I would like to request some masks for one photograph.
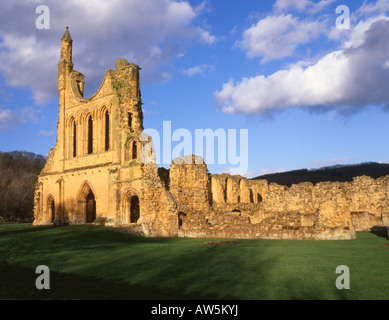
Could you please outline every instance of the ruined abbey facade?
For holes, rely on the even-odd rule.
[[[63,224],[94,224],[125,228],[131,231],[145,236],[237,238],[300,239],[354,239],[356,231],[369,229],[376,226],[389,226],[389,176],[377,179],[364,176],[356,178],[351,182],[303,183],[289,187],[269,183],[265,180],[250,180],[243,177],[224,174],[210,174],[202,158],[190,155],[174,160],[169,170],[156,167],[151,138],[143,133],[143,118],[139,79],[139,67],[122,59],[116,60],[116,70],[107,70],[101,86],[93,96],[84,99],[84,76],[73,69],[72,54],[72,40],[67,29],[61,40],[61,53],[58,68],[59,114],[56,145],[49,153],[46,165],[39,176],[36,188],[34,204],[34,225]]]

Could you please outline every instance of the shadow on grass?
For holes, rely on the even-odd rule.
[[[30,225],[26,226],[19,226],[13,225],[9,227],[7,226],[3,226],[0,230],[0,236],[5,235],[11,235],[15,234],[24,233],[35,232],[48,230],[57,228],[60,226],[34,226]]]
[[[198,245],[202,249],[200,255],[196,255],[197,248],[196,241],[188,243],[189,253],[181,250],[181,246],[174,246],[175,238],[148,238],[117,232],[113,232],[107,228],[91,226],[39,226],[4,230],[0,235],[8,237],[8,248],[6,258],[9,262],[0,262],[0,299],[94,299],[179,300],[206,300],[213,299],[236,300],[237,297],[212,287],[212,277],[208,287],[202,276],[209,276],[209,252]],[[85,275],[79,274],[50,271],[51,290],[36,290],[35,281],[38,276],[32,266],[38,265],[40,261],[54,262],[58,266],[58,260],[51,255],[59,255],[68,267],[69,258],[79,263]],[[188,286],[199,281],[203,281],[201,285],[188,288]],[[135,279],[140,274],[145,274],[145,280]],[[172,252],[166,245],[173,242]],[[17,259],[21,262],[15,263],[10,261]],[[133,285],[128,282],[138,283]],[[50,231],[56,229],[54,233]]]
[[[96,234],[100,240],[108,240],[109,242],[154,243],[162,243],[175,242],[176,238],[160,237],[145,237],[129,233],[118,231],[114,228],[94,225],[54,225],[34,226],[30,225],[26,226],[18,226],[14,225],[11,227],[7,227],[0,229],[0,236],[8,236],[46,231],[55,230],[69,232],[74,232],[73,241],[78,243],[80,239],[78,238],[96,238]],[[59,233],[53,237],[62,237]],[[68,236],[64,233],[64,237],[68,238]],[[88,235],[88,231],[93,231]],[[44,235],[48,237],[50,235]],[[54,244],[58,246],[58,243]]]
[[[285,285],[285,291],[284,295],[286,300],[336,300],[350,300],[350,296],[346,290],[340,290],[336,288],[334,278],[333,287],[332,291],[325,287],[325,290],[319,290],[324,288],[321,288],[316,285],[308,284],[303,282],[293,281],[288,281]],[[322,292],[325,291],[325,294]]]
[[[370,231],[371,233],[376,235],[380,237],[382,237],[388,240],[389,240],[389,228],[385,226],[386,227],[379,226],[375,226],[370,229]]]
[[[21,299],[25,300],[38,299],[54,299],[105,300],[109,299],[116,300],[197,300],[222,299],[235,300],[235,297],[225,296],[205,295],[199,292],[195,292],[188,294],[178,290],[174,290],[166,288],[150,287],[139,285],[131,285],[115,281],[111,281],[90,277],[82,277],[72,274],[66,274],[50,271],[50,289],[46,289],[38,290],[34,284],[39,274],[35,274],[35,270],[27,267],[9,264],[5,262],[0,262],[0,299]]]
[[[270,297],[277,299],[276,291],[284,290],[281,300],[317,300],[324,299],[326,295],[322,293],[321,288],[313,283],[303,285],[297,281],[286,281],[281,289],[268,282],[276,280],[272,271],[279,263],[277,255],[273,253],[274,246],[283,242],[254,246],[249,242],[243,241],[231,246],[202,246],[208,239],[146,238],[125,233],[115,232],[107,228],[88,226],[43,226],[41,227],[28,227],[23,230],[7,230],[6,234],[16,235],[4,243],[10,246],[6,260],[13,263],[0,263],[0,299],[84,299],[169,300],[229,300],[244,299],[266,300]],[[46,262],[53,264],[53,269],[50,273],[51,290],[36,290],[35,281],[38,276],[32,267]],[[77,266],[78,274],[57,272],[73,266]],[[340,290],[332,295],[337,299],[347,299]],[[34,231],[44,231],[35,235]]]

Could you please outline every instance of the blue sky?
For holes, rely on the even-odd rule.
[[[389,97],[389,1],[327,0],[228,1],[122,0],[111,1],[95,0],[58,2],[51,0],[45,2],[50,11],[50,29],[38,29],[35,24],[40,15],[35,12],[41,1],[20,0],[0,3],[0,151],[24,150],[46,155],[55,144],[58,115],[57,70],[60,39],[68,25],[73,41],[73,56],[74,68],[86,76],[86,96],[93,95],[102,80],[106,69],[114,69],[115,59],[125,58],[141,67],[141,87],[144,111],[144,127],[158,130],[162,135],[163,121],[171,121],[172,130],[187,129],[194,137],[196,129],[236,130],[238,139],[240,130],[248,130],[248,166],[242,173],[235,163],[209,164],[210,172],[240,173],[250,177],[271,172],[373,161],[388,162],[389,114],[387,104]],[[346,5],[350,11],[350,29],[337,28],[336,7]],[[180,142],[172,142],[173,148]]]

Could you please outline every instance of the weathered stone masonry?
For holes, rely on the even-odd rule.
[[[116,70],[108,70],[98,91],[90,98],[83,98],[85,76],[73,69],[72,54],[72,40],[67,29],[61,40],[61,57],[58,67],[59,113],[56,145],[49,153],[46,165],[39,176],[35,194],[34,224],[83,224],[88,223],[127,228],[131,231],[147,236],[294,239],[354,239],[356,231],[379,227],[389,226],[389,176],[377,179],[358,177],[352,182],[341,183],[325,182],[314,185],[310,183],[300,183],[289,188],[262,180],[249,180],[243,177],[224,174],[210,174],[202,159],[193,155],[188,155],[174,160],[169,170],[157,167],[151,138],[143,133],[143,117],[138,66],[123,59],[116,60]]]

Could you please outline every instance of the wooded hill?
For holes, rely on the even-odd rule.
[[[45,157],[30,152],[20,151],[7,152],[0,152],[0,222],[13,222],[32,221],[33,217],[33,205],[35,186],[38,176],[46,161]]]
[[[278,184],[290,187],[293,184],[297,184],[303,182],[311,182],[315,184],[321,182],[329,181],[334,182],[351,182],[354,177],[366,175],[374,178],[378,178],[389,174],[389,164],[385,164],[373,162],[368,162],[354,165],[338,165],[320,168],[321,169],[304,169],[264,175],[253,178],[253,180],[260,179],[266,179],[270,183],[274,182]]]

